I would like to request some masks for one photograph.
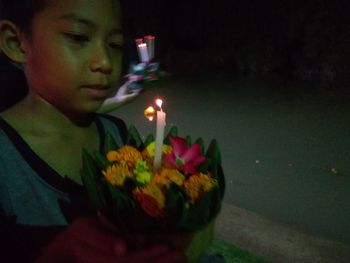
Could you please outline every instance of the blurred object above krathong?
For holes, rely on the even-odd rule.
[[[138,53],[139,61],[138,63],[131,63],[129,67],[129,72],[126,77],[127,77],[129,83],[128,88],[130,91],[137,90],[142,90],[148,81],[149,82],[158,80],[159,76],[159,63],[155,61],[155,36],[148,35],[143,38],[139,38],[135,39],[135,43],[137,48]]]

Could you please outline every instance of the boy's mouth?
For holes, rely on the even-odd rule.
[[[88,94],[90,96],[97,99],[105,99],[109,96],[110,90],[110,86],[106,85],[101,85],[97,84],[95,85],[84,85],[83,87],[86,91]]]

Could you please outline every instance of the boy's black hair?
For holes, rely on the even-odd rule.
[[[49,0],[0,0],[0,20],[4,19],[9,20],[13,22],[22,30],[27,33],[30,33],[30,30],[33,18],[36,13],[44,9],[46,5]],[[121,6],[124,10],[124,0],[119,0]]]
[[[30,33],[31,23],[32,25],[32,20],[35,14],[40,11],[44,8],[48,0],[0,0],[0,19],[4,19],[9,20],[16,24],[23,32]]]
[[[0,51],[0,111],[1,111],[12,105],[22,99],[28,91],[27,84],[23,72],[12,65],[7,57]],[[0,0],[0,20],[9,20],[16,24],[23,32],[30,34],[31,27],[33,18],[35,14],[43,9],[48,0]]]
[[[25,77],[22,71],[11,64],[8,58],[0,51],[0,112],[22,99],[27,93],[28,89]],[[10,20],[20,28],[24,32],[30,36],[33,17],[39,12],[44,9],[50,0],[0,0],[0,20]],[[124,0],[119,0],[122,10],[124,10]]]

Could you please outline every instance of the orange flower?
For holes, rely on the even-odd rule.
[[[151,183],[142,188],[138,187],[133,192],[135,198],[138,202],[142,209],[148,214],[153,217],[159,218],[164,216],[163,211],[164,206],[165,202],[165,197],[162,191],[154,184]]]
[[[135,148],[131,146],[126,145],[115,151],[109,151],[107,154],[107,159],[111,162],[117,162],[120,164],[126,164],[130,169],[134,169],[136,164],[137,159],[142,159],[142,156],[140,152]]]
[[[153,177],[153,182],[156,184],[163,186],[167,186],[172,182],[173,182],[179,186],[181,186],[183,183],[185,179],[184,175],[177,170],[177,169],[168,168],[165,168],[161,169],[160,173]]]
[[[101,172],[103,173],[108,182],[115,186],[121,186],[123,185],[126,178],[129,177],[133,178],[133,175],[125,164],[114,164]]]
[[[201,173],[190,176],[184,183],[184,187],[185,191],[189,197],[191,203],[194,204],[196,200],[200,199],[203,195],[204,194],[210,190],[216,183],[216,181],[209,175]]]

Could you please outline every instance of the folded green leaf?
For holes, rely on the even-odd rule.
[[[135,208],[135,204],[134,202],[128,195],[121,191],[116,187],[106,182],[108,193],[110,197],[111,205],[115,206],[118,210],[123,210]]]
[[[151,142],[155,141],[155,139],[153,135],[151,134],[149,134],[146,138],[144,144],[146,148]]]
[[[186,142],[186,145],[190,147],[192,145],[192,141],[191,136],[187,135],[185,138]]]
[[[107,133],[105,137],[104,146],[104,152],[105,154],[110,151],[112,150],[116,150],[120,148],[120,147],[117,143],[112,135],[108,132]]]
[[[82,169],[80,173],[81,175],[82,181],[86,188],[90,198],[92,202],[97,209],[103,209],[104,204],[102,198],[101,200],[100,195],[98,187],[96,187],[99,183],[98,177],[99,171],[97,168],[94,160],[88,152],[84,149],[83,150],[82,157],[83,165]]]
[[[138,149],[138,150],[142,150],[144,147],[144,145],[141,137],[139,133],[136,128],[132,125],[131,125],[128,131],[128,134],[126,144],[134,147]]]
[[[175,225],[182,221],[185,213],[185,195],[183,191],[179,186],[174,183],[171,183],[168,188],[166,193],[165,214],[167,218],[168,223],[170,223],[170,225]]]
[[[223,171],[221,166],[219,163],[212,161],[214,162],[211,162],[209,169],[218,183],[220,194],[221,199],[223,199],[224,194],[225,190],[225,179]]]
[[[221,155],[219,147],[217,141],[214,139],[213,139],[210,144],[207,151],[206,156],[211,159],[214,160],[220,164],[221,164]]]
[[[108,167],[112,164],[107,158],[107,157],[99,152],[95,152],[96,163],[99,169],[102,170],[106,169]]]
[[[215,187],[211,190],[211,194],[210,209],[209,221],[210,221],[216,217],[219,213],[221,209],[222,197],[221,199],[219,187]]]
[[[204,154],[205,154],[205,147],[204,140],[201,138],[199,138],[194,142],[200,145],[201,149],[201,153]]]
[[[185,215],[184,220],[181,224],[182,227],[187,230],[192,231],[197,231],[202,229],[210,222],[211,218],[211,208],[210,208],[212,197],[213,192],[209,191],[199,200],[197,201],[195,205],[191,204],[186,212],[187,212]]]
[[[170,137],[173,136],[177,136],[178,134],[178,130],[177,126],[171,126],[171,127],[168,133],[165,137],[164,142],[164,144],[170,145]]]

